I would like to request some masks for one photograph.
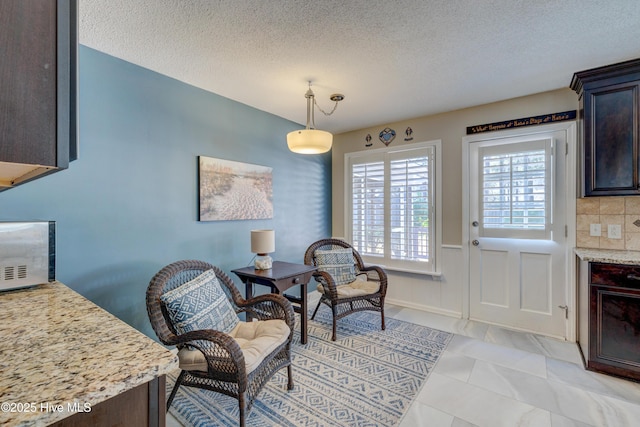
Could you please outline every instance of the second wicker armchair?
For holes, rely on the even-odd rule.
[[[311,244],[305,252],[304,260],[305,264],[318,267],[318,271],[314,273],[314,277],[318,283],[317,289],[321,294],[320,300],[311,318],[313,320],[321,304],[327,305],[332,311],[332,340],[336,341],[336,323],[338,319],[359,311],[367,310],[381,312],[381,329],[385,330],[384,303],[387,287],[387,274],[380,266],[365,266],[359,253],[347,242],[337,239],[322,239]]]

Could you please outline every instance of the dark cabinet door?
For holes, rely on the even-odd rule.
[[[2,62],[0,69],[0,142],[0,157],[2,161],[56,166],[56,36],[56,1],[3,0],[0,4],[0,55]]]
[[[582,124],[580,140],[583,152],[583,196],[640,195],[640,180],[639,173],[640,151],[640,59],[576,73],[570,86],[580,95],[580,105]]]
[[[584,119],[586,132],[584,144],[586,165],[585,172],[585,191],[586,195],[640,194],[638,179],[638,84],[624,84],[607,87],[601,90],[589,91],[585,93],[584,107],[586,113]]]
[[[591,263],[590,294],[589,359],[586,365],[589,369],[618,376],[640,380],[640,267],[609,264]]]

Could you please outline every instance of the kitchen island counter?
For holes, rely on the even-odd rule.
[[[18,426],[44,426],[83,416],[95,424],[103,414],[115,418],[113,402],[118,406],[132,399],[132,393],[119,404],[117,397],[144,387],[137,395],[147,397],[148,403],[141,416],[144,425],[164,425],[164,397],[165,375],[178,367],[177,357],[170,351],[59,282],[55,282],[31,288],[0,293],[0,336],[3,342],[0,348],[0,425]]]

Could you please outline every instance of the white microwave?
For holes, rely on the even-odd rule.
[[[4,291],[37,285],[49,282],[55,281],[55,221],[33,221],[31,222],[0,222],[0,291]]]

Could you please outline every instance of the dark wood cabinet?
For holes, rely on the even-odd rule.
[[[74,160],[77,154],[77,103],[76,99],[77,73],[77,0],[1,0],[0,5],[0,89],[0,191],[36,178],[68,167],[69,161]]]
[[[583,196],[640,195],[639,164],[640,160],[640,59],[575,73],[570,86],[579,94],[581,130],[580,135],[582,162]]]
[[[54,423],[49,427],[111,427],[116,426],[139,427],[166,427],[166,376],[162,375],[147,383],[136,387],[93,406],[83,406],[86,404],[79,404],[77,413]]]
[[[597,263],[590,263],[589,282],[590,287],[589,334],[589,350],[587,364],[588,369],[640,381],[640,266]]]

